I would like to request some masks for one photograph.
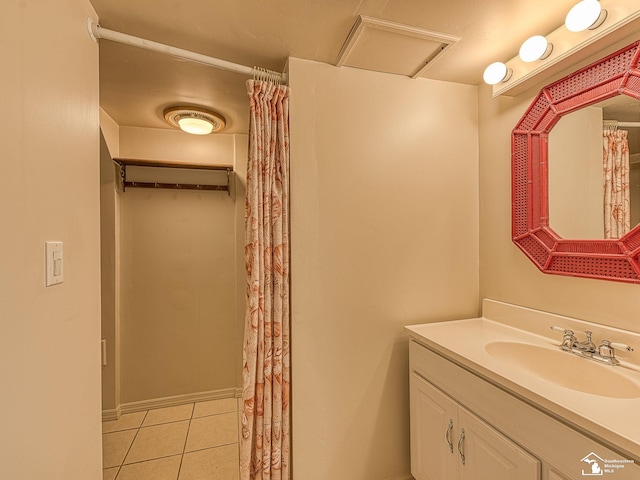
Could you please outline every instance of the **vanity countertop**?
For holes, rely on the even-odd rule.
[[[409,326],[404,328],[413,340],[549,414],[625,454],[628,459],[640,463],[640,351],[640,335],[570,318],[501,303],[485,299],[482,317]],[[573,329],[579,338],[583,340],[585,330],[594,331],[593,337],[596,344],[603,339],[631,344],[636,350],[632,353],[616,354],[621,363],[617,366],[606,365],[559,350],[563,333],[550,330],[552,325]],[[496,356],[494,352],[503,350],[513,356],[512,350],[524,353],[515,363],[512,357]]]

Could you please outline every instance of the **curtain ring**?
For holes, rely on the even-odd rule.
[[[256,80],[265,81],[273,83],[277,85],[281,85],[282,77],[279,73],[263,68],[254,66],[252,70],[253,70],[253,79]]]

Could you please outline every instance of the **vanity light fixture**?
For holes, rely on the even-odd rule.
[[[599,0],[582,0],[571,8],[565,19],[565,25],[568,30],[572,32],[580,32],[588,29],[593,30],[599,27],[607,19],[607,10],[602,8]]]
[[[516,95],[524,91],[537,82],[561,71],[572,63],[578,62],[587,58],[594,49],[585,48],[593,45],[599,48],[597,44],[608,37],[614,38],[623,27],[627,27],[640,20],[640,2],[636,0],[583,0],[579,2],[574,0],[575,4],[570,13],[566,15],[566,24],[562,24],[553,31],[545,35],[548,44],[541,57],[534,59],[541,59],[545,61],[525,61],[517,55],[505,62],[507,69],[511,69],[513,73],[509,79],[491,85],[493,97],[505,94]],[[576,26],[574,18],[582,18],[584,14],[580,11],[592,11],[583,22],[581,27]],[[583,28],[577,33],[569,30]],[[548,45],[553,45],[552,52]],[[540,77],[543,72],[546,77]]]
[[[541,35],[536,35],[527,39],[520,47],[519,54],[520,59],[525,62],[532,62],[537,60],[546,59],[551,53],[553,49],[553,45],[547,41],[545,37]]]
[[[225,119],[221,116],[211,111],[197,107],[176,106],[168,108],[164,111],[164,119],[171,125],[178,128],[187,133],[198,135],[204,135],[221,131],[225,126]]]
[[[511,77],[513,73],[513,70],[509,68],[502,62],[494,62],[487,67],[484,72],[483,77],[486,84],[493,85],[503,82],[507,82]]]

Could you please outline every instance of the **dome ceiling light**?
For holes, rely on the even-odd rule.
[[[226,125],[224,117],[213,112],[199,107],[175,106],[167,108],[164,112],[164,119],[171,125],[178,128],[187,133],[198,135],[203,135],[220,132]]]

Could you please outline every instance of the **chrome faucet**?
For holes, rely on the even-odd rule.
[[[551,326],[552,330],[563,332],[563,340],[560,346],[561,350],[565,351],[603,363],[611,365],[619,365],[620,363],[615,356],[615,349],[624,350],[631,352],[635,350],[627,344],[611,342],[607,340],[603,340],[597,348],[592,339],[592,332],[585,331],[586,339],[580,343],[572,330],[561,328],[563,327]]]
[[[576,342],[573,346],[582,352],[589,353],[593,354],[596,353],[596,345],[591,341],[592,331],[586,331],[586,340],[582,342]]]

